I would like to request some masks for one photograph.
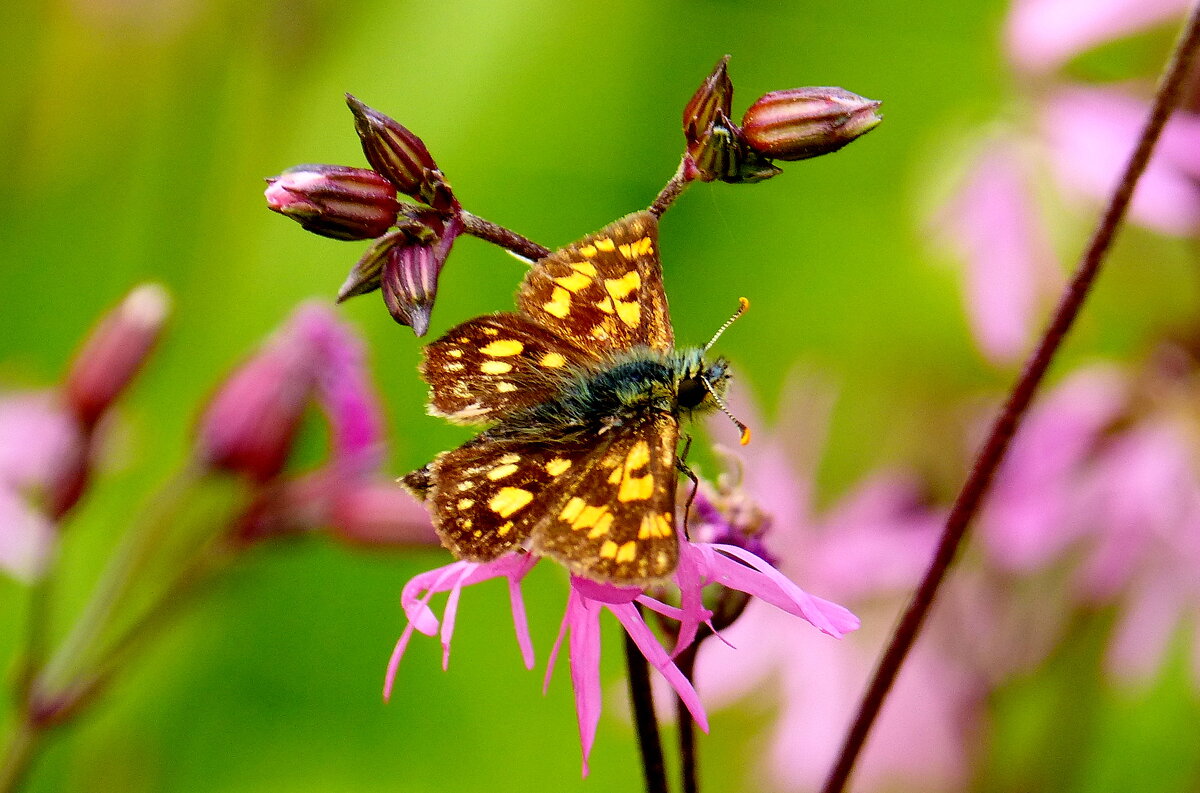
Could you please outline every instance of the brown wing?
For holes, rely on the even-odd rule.
[[[500,313],[476,318],[457,326],[424,348],[420,371],[423,378],[430,386],[429,412],[460,424],[484,423],[497,420],[510,412],[542,402],[553,396],[581,363],[591,361],[579,349],[518,314]]]
[[[669,414],[654,414],[609,430],[608,442],[553,489],[558,498],[546,498],[550,513],[533,529],[533,550],[555,557],[577,575],[621,585],[644,585],[671,575],[678,561],[679,540],[675,530],[675,515],[677,420]]]
[[[600,459],[594,437],[587,442],[568,444],[531,443],[527,441],[497,440],[487,432],[460,447],[441,454],[427,466],[406,476],[402,481],[417,495],[428,500],[435,527],[443,543],[456,557],[478,561],[491,560],[520,546],[546,516],[548,503],[556,503],[556,494],[591,458]]]
[[[657,247],[657,219],[646,211],[631,214],[535,263],[522,283],[517,296],[517,305],[532,321],[597,357],[641,345],[668,352],[674,344]]]

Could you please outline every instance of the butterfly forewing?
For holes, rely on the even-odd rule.
[[[536,262],[521,285],[517,299],[520,309],[535,322],[598,358],[641,345],[660,351],[669,351],[674,343],[657,249],[657,220],[651,213],[642,211],[630,215]]]
[[[546,499],[541,509],[549,511],[533,531],[533,549],[557,558],[579,576],[626,585],[648,583],[669,576],[677,564],[680,543],[675,531],[676,447],[678,436],[678,421],[669,414],[659,413],[640,417],[606,432],[607,440],[555,491],[560,491],[557,499]]]
[[[476,318],[453,328],[437,341],[425,347],[421,375],[431,385],[429,408],[431,413],[461,424],[480,423],[498,420],[508,413],[542,402],[554,395],[579,364],[590,359],[576,347],[560,339],[554,333],[515,313],[501,313]]]

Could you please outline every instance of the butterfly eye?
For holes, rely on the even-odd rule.
[[[681,408],[691,409],[700,405],[708,395],[708,390],[704,385],[699,375],[681,380],[678,387],[677,400]]]

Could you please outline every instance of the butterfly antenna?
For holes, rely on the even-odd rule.
[[[723,399],[716,392],[712,384],[705,378],[701,377],[701,382],[710,395],[719,407],[732,421],[741,431],[740,444],[744,446],[750,442],[751,434],[749,427],[734,416]],[[744,310],[744,306],[738,313],[734,315],[733,320]]]
[[[739,297],[739,308],[718,330],[704,347],[703,350],[706,352],[713,346],[725,331],[741,316],[742,316],[749,307],[749,300],[744,297]]]

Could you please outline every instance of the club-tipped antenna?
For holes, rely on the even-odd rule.
[[[720,395],[715,390],[712,384],[706,378],[702,377],[700,379],[705,388],[721,410],[738,427],[741,432],[739,441],[742,446],[746,445],[750,442],[751,436],[751,431],[747,425],[736,418]],[[734,315],[733,319],[736,319],[738,315]],[[744,305],[739,313],[744,310]]]
[[[721,336],[749,307],[749,300],[744,297],[739,297],[739,307],[735,313],[719,328],[703,349],[706,352],[714,345]]]

